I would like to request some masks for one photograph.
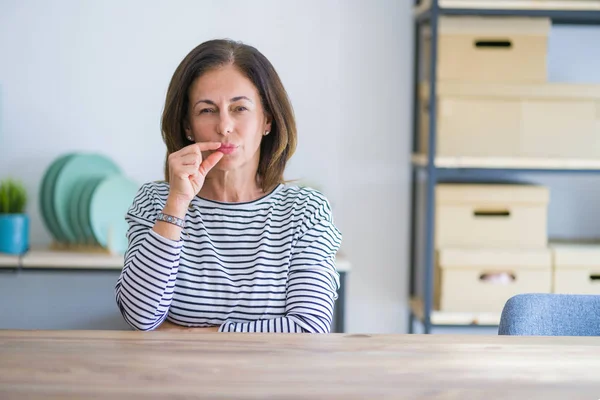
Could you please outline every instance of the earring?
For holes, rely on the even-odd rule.
[[[265,131],[264,136],[267,136],[270,132],[271,131]]]
[[[189,141],[193,141],[192,137],[191,136],[187,136],[187,138]]]

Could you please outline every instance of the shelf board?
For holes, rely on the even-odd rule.
[[[340,257],[336,257],[336,267],[337,271],[342,272],[349,272],[351,269],[351,263],[347,259],[342,256],[338,256]]]
[[[29,268],[42,269],[68,269],[109,270],[122,270],[124,263],[124,256],[111,254],[78,252],[74,251],[43,249],[33,249],[21,257],[13,256],[0,256],[0,267],[4,266],[11,268],[21,267],[25,269]],[[351,269],[351,264],[345,257],[341,256],[336,258],[336,267],[339,272],[349,272]]]
[[[439,8],[444,9],[498,10],[512,10],[516,11],[529,10],[556,11],[600,11],[600,0],[438,0]],[[431,0],[423,0],[418,8],[426,10],[431,7]]]
[[[108,254],[79,252],[63,250],[56,250],[34,249],[23,255],[21,262],[22,268],[51,269],[89,269],[112,270],[119,270],[123,268],[124,260],[124,256]]]
[[[499,323],[501,313],[453,312],[448,312],[432,310],[430,314],[431,323],[435,326],[497,326]],[[410,305],[413,315],[421,321],[424,321],[424,306],[422,300],[419,298],[412,298],[410,301]]]
[[[537,171],[541,170],[554,171],[600,171],[600,159],[570,159],[548,158],[528,158],[506,157],[467,157],[439,156],[435,158],[434,164],[437,169],[479,169],[498,170],[503,169],[512,170]],[[413,154],[411,158],[413,165],[420,167],[427,167],[427,155],[423,154]]]
[[[0,268],[17,268],[20,264],[20,256],[16,255],[4,254],[0,253]]]
[[[550,18],[554,23],[573,24],[600,24],[600,0],[474,0],[438,0],[439,6],[438,12],[440,15],[475,16],[509,16],[542,17]],[[428,19],[431,14],[431,0],[423,0],[419,6],[415,7],[414,12],[417,20],[422,21]]]

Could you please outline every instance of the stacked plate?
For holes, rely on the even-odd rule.
[[[68,245],[84,245],[101,246],[115,253],[124,253],[128,243],[125,236],[127,226],[124,217],[137,192],[139,185],[122,175],[120,168],[108,158],[100,154],[77,153],[69,153],[54,160],[45,172],[40,189],[40,208],[43,221],[56,242]]]

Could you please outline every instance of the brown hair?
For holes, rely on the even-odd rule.
[[[185,135],[184,124],[189,105],[188,90],[196,78],[208,71],[229,64],[236,66],[257,88],[266,117],[271,117],[271,130],[269,135],[263,137],[260,147],[260,157],[257,174],[258,181],[265,192],[269,191],[283,181],[283,174],[287,163],[295,151],[297,140],[296,124],[291,103],[280,79],[272,64],[256,48],[236,41],[221,39],[207,41],[194,48],[183,60],[175,71],[168,88],[161,124],[162,136],[167,148],[165,164],[165,181],[169,181],[168,155],[190,144]]]

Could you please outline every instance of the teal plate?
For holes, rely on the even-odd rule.
[[[56,167],[57,169],[56,165],[63,160],[67,156],[62,156],[53,160],[50,164],[45,171],[41,181],[39,190],[38,195],[38,204],[43,224],[53,237],[54,235],[50,226],[49,217],[47,212],[45,208],[45,195],[46,189],[48,185],[49,176]]]
[[[71,195],[69,199],[69,223],[76,237],[76,243],[82,244],[86,244],[86,239],[82,222],[79,216],[79,207],[83,205],[83,198],[82,200],[83,193],[87,185],[92,181],[100,179],[101,178],[89,178],[87,179],[82,179],[77,182],[74,187]],[[89,202],[87,206],[89,209]]]
[[[57,177],[61,169],[74,154],[70,153],[59,157],[53,161],[46,171],[42,180],[39,198],[40,207],[43,221],[46,227],[50,232],[54,239],[59,242],[65,242],[66,238],[59,226],[54,209],[52,191]]]
[[[78,215],[77,218],[83,232],[84,244],[97,245],[98,243],[95,238],[90,223],[90,205],[92,196],[94,191],[104,178],[92,178],[86,182],[82,191],[79,203],[76,211]]]
[[[58,224],[67,241],[72,243],[76,243],[78,238],[76,229],[71,226],[70,215],[70,199],[75,189],[80,182],[85,181],[91,178],[100,178],[115,175],[120,173],[120,169],[113,161],[106,157],[98,154],[76,154],[67,161],[60,171],[53,188],[54,210],[56,214]]]
[[[125,216],[135,197],[140,186],[136,183],[125,177],[120,175],[115,175],[105,179],[97,186],[93,192],[90,205],[90,225],[97,242],[102,246],[109,249],[112,253],[124,254],[127,248],[127,244],[126,234],[128,227]]]

